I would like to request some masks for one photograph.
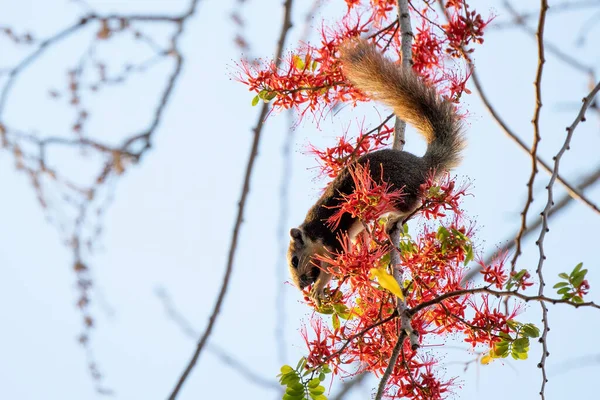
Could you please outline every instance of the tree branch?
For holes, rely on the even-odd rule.
[[[238,211],[232,235],[227,264],[221,288],[207,326],[199,341],[192,357],[169,397],[170,400],[174,400],[179,393],[182,387],[195,365],[213,329],[221,308],[227,290],[233,267],[233,263],[237,245],[240,229],[242,222],[254,164],[256,157],[263,127],[269,108],[268,103],[263,103],[255,128],[253,129],[254,137],[250,152],[240,198],[238,205]],[[284,17],[275,55],[275,63],[279,66],[282,57],[284,45],[288,32],[292,26],[291,20],[292,0],[286,0],[284,4]]]
[[[385,386],[386,386],[390,376],[394,369],[405,340],[407,337],[407,331],[401,331],[396,344],[393,349],[388,365],[382,376],[381,380],[379,384],[377,393],[374,400],[381,400],[385,390]]]
[[[531,301],[535,301],[554,304],[567,304],[576,308],[583,307],[588,307],[600,309],[600,305],[593,302],[578,303],[574,303],[567,299],[558,299],[550,298],[544,295],[530,296],[514,291],[498,291],[491,289],[488,287],[478,287],[480,288],[464,289],[445,293],[431,300],[425,301],[410,309],[407,313],[411,316],[427,308],[438,304],[445,300],[456,297],[460,297],[469,294],[485,293],[499,297],[515,297],[527,302]]]
[[[553,187],[558,175],[560,161],[563,155],[570,147],[571,139],[575,129],[579,123],[585,121],[585,112],[593,101],[600,88],[600,81],[591,92],[583,100],[583,104],[577,116],[571,126],[567,127],[567,135],[564,144],[555,157],[554,167],[552,175],[547,186],[548,197],[546,205],[542,213],[542,227],[537,242],[539,250],[539,259],[536,272],[539,278],[539,296],[543,296],[543,289],[545,284],[542,271],[543,264],[546,257],[544,253],[543,243],[546,234],[549,230],[548,225],[548,218],[550,210],[554,206],[553,195]],[[541,360],[538,365],[542,370],[542,374],[543,378],[540,393],[542,400],[545,396],[544,391],[547,380],[547,376],[545,366],[545,361],[548,355],[547,344],[547,333],[549,329],[547,318],[547,309],[543,302],[541,306],[543,314],[542,318],[544,325],[544,329],[540,339],[543,350]],[[542,0],[542,14],[548,6],[546,1]]]

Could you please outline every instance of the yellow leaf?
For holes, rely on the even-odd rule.
[[[383,287],[398,297],[402,300],[404,300],[404,296],[398,283],[391,274],[387,272],[386,268],[372,268],[370,271],[370,275],[372,279],[377,278],[378,283]]]
[[[480,361],[482,365],[488,365],[492,360],[493,362],[493,357],[492,357],[488,354],[482,357]]]

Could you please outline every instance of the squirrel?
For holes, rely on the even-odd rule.
[[[340,60],[344,74],[352,85],[393,109],[395,115],[415,127],[427,142],[427,149],[422,158],[402,150],[384,149],[363,155],[341,171],[327,187],[323,194],[308,212],[304,221],[299,227],[290,229],[290,242],[287,254],[288,265],[293,283],[301,290],[312,284],[310,297],[319,305],[325,287],[331,279],[331,274],[327,272],[327,267],[314,257],[341,251],[340,235],[345,232],[352,238],[363,229],[363,223],[346,212],[333,230],[328,227],[327,221],[342,202],[342,195],[351,194],[355,188],[349,169],[356,163],[368,166],[371,177],[377,183],[387,182],[391,187],[402,190],[402,197],[392,205],[396,208],[392,213],[395,222],[416,210],[421,204],[421,186],[432,172],[437,178],[446,170],[450,170],[460,162],[460,154],[465,145],[460,119],[452,103],[438,95],[435,89],[424,82],[409,68],[403,67],[384,57],[375,46],[360,38],[344,43],[340,48]]]

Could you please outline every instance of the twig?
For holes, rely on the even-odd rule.
[[[258,150],[258,147],[265,119],[268,113],[269,107],[268,103],[263,103],[255,128],[253,129],[254,137],[250,152],[240,198],[238,205],[238,211],[232,235],[227,264],[221,288],[207,326],[205,331],[199,340],[192,358],[186,367],[169,397],[170,400],[175,399],[196,363],[212,331],[221,308],[228,286],[233,267],[233,262],[237,246],[240,228],[243,220],[244,211],[254,164]],[[275,56],[275,61],[278,67],[281,62],[285,40],[288,32],[292,26],[291,22],[292,0],[286,0],[284,4],[284,18]]]
[[[543,243],[546,234],[549,230],[548,225],[548,220],[549,212],[554,204],[553,197],[553,187],[557,177],[561,158],[566,151],[570,148],[570,143],[575,129],[579,123],[585,121],[585,112],[592,102],[600,89],[600,81],[591,92],[583,100],[583,104],[577,116],[571,126],[567,127],[567,134],[564,144],[555,157],[554,170],[547,186],[548,196],[546,205],[542,213],[542,227],[537,242],[539,250],[539,258],[537,270],[540,285],[538,295],[543,296],[543,289],[545,284],[542,271],[543,264],[546,257],[544,253]],[[547,344],[547,333],[549,329],[547,318],[547,308],[542,303],[542,318],[544,325],[544,329],[540,339],[543,350],[541,360],[538,365],[542,370],[542,374],[543,378],[540,393],[542,399],[545,399],[544,391],[547,380],[547,376],[545,366],[545,361],[548,355]],[[542,13],[548,4],[542,0]]]
[[[471,78],[476,89],[487,110],[491,114],[494,119],[500,126],[506,135],[514,141],[520,148],[528,153],[530,152],[529,148],[518,136],[513,130],[511,130],[493,106],[483,89],[476,70],[472,69],[472,73]],[[600,214],[600,208],[585,196],[562,177],[558,174],[556,180],[561,183],[571,197],[580,201],[597,213]],[[552,169],[549,164],[539,157],[538,156],[537,161],[547,173],[552,173]]]
[[[527,216],[530,206],[533,202],[533,187],[536,175],[538,171],[537,166],[537,153],[538,147],[541,137],[539,122],[542,105],[541,82],[545,60],[544,43],[544,30],[547,5],[546,0],[541,0],[542,4],[539,17],[539,21],[536,35],[537,39],[538,59],[538,63],[534,82],[535,92],[535,104],[534,115],[532,121],[534,134],[533,139],[533,144],[530,151],[531,157],[531,172],[530,177],[527,183],[527,196],[523,210],[521,213],[521,225],[518,233],[515,239],[516,246],[516,250],[511,262],[511,272],[515,271],[517,259],[521,254],[521,240],[525,230],[527,229]]]
[[[251,367],[244,365],[221,347],[211,343],[206,349],[211,352],[225,364],[252,383],[271,390],[281,391],[281,386],[274,381],[269,380],[259,375],[253,371]],[[190,339],[195,340],[199,334],[187,318],[180,313],[176,308],[166,290],[162,288],[158,288],[154,291],[163,304],[167,315],[182,331]]]
[[[381,400],[385,390],[385,387],[390,376],[394,369],[401,350],[407,335],[406,331],[401,331],[396,344],[393,349],[390,359],[382,377],[379,384],[377,393],[374,400]]]
[[[478,287],[480,288],[464,289],[445,293],[431,300],[426,301],[419,304],[409,310],[408,313],[411,316],[427,308],[438,304],[445,300],[456,297],[460,297],[469,294],[485,293],[499,297],[515,297],[527,302],[531,301],[535,301],[554,304],[566,304],[576,308],[583,307],[588,307],[600,309],[600,305],[593,302],[578,303],[574,303],[567,299],[555,299],[542,295],[530,296],[514,291],[498,291],[491,289],[488,287]]]

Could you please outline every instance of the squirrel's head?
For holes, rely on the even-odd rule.
[[[311,239],[305,234],[301,228],[292,228],[290,231],[291,238],[287,254],[287,259],[291,277],[295,286],[302,290],[307,286],[315,282],[321,273],[320,262],[313,256],[325,254],[326,250],[324,246],[320,240],[315,241]]]

